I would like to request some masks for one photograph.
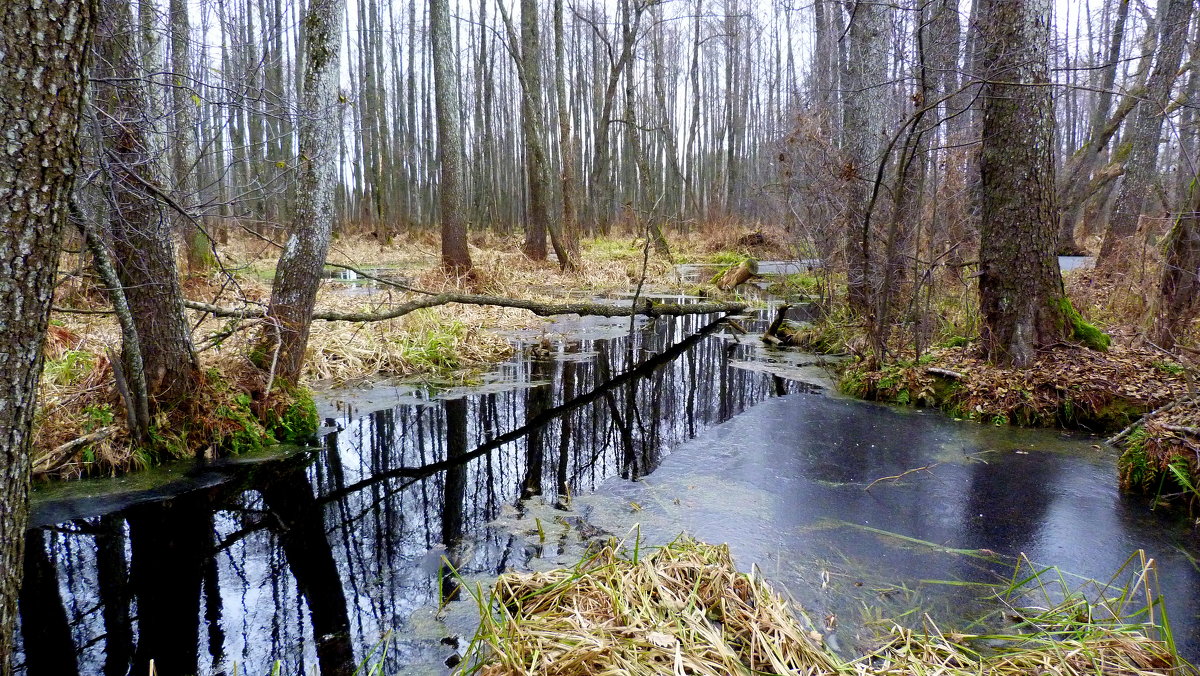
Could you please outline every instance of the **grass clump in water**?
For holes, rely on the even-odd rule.
[[[842,667],[796,619],[788,605],[759,576],[736,571],[727,546],[710,546],[685,537],[652,552],[623,551],[617,543],[610,543],[572,569],[501,576],[488,599],[480,598],[482,619],[480,628],[468,651],[466,672],[494,676],[513,674],[705,674],[715,676],[755,673],[818,674],[838,673]]]
[[[996,593],[1006,628],[990,635],[944,632],[927,619],[925,632],[897,626],[882,640],[882,647],[851,663],[841,660],[758,575],[737,572],[727,546],[711,546],[684,536],[653,552],[629,551],[613,540],[573,568],[534,573],[512,573],[501,576],[487,598],[477,594],[482,620],[459,674],[564,676],[579,674],[713,675],[754,674],[853,676],[894,676],[917,674],[948,676],[1085,676],[1193,675],[1197,671],[1177,655],[1156,588],[1155,564],[1139,551],[1116,574],[1131,576],[1127,585],[1093,583],[1070,590],[1056,568],[1035,568],[1022,556],[1010,585]],[[1029,602],[1039,593],[1044,603]]]

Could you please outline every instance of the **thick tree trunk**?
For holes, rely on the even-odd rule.
[[[1057,239],[1054,168],[1054,113],[1048,74],[1051,10],[1049,0],[985,0],[980,25],[984,62],[989,68],[983,90],[983,143],[981,155],[982,210],[979,287],[984,324],[981,335],[991,361],[1023,367],[1031,364],[1039,347],[1065,339],[1070,333],[1067,305],[1055,251]]]
[[[298,137],[298,199],[288,239],[278,262],[268,312],[269,327],[265,330],[259,365],[273,375],[277,383],[295,386],[302,371],[314,304],[332,234],[334,185],[339,129],[337,121],[339,69],[344,0],[311,0],[303,21],[306,59],[304,77],[300,94]]]
[[[154,131],[146,123],[149,100],[146,83],[140,79],[132,43],[132,16],[125,0],[102,0],[98,28],[95,99],[100,111],[97,136],[110,183],[108,189],[111,239],[117,271],[136,325],[151,408],[175,405],[193,390],[198,370],[184,313],[170,220],[163,204],[159,186],[164,184],[153,143]]]
[[[1177,75],[1185,44],[1194,0],[1169,0],[1165,14],[1161,20],[1159,46],[1144,97],[1137,103],[1129,138],[1130,148],[1123,181],[1119,189],[1111,218],[1100,253],[1100,265],[1106,265],[1113,261],[1122,243],[1136,232],[1140,216],[1150,210],[1158,181],[1157,166],[1161,132],[1173,84]]]
[[[21,579],[30,471],[29,452],[37,382],[42,366],[42,349],[52,298],[63,228],[68,221],[68,206],[74,178],[79,170],[78,130],[86,83],[86,68],[96,13],[95,0],[55,0],[50,3],[12,1],[0,14],[0,93],[0,137],[4,150],[0,165],[0,674],[11,675],[17,605]]]
[[[454,275],[465,275],[471,272],[472,263],[467,244],[466,221],[466,204],[463,194],[463,151],[460,127],[459,80],[458,60],[453,48],[453,40],[450,28],[450,12],[448,0],[431,0],[430,15],[433,66],[436,95],[440,184],[439,189],[439,203],[441,226],[442,266]]]

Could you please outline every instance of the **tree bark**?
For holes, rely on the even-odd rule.
[[[870,310],[872,267],[869,227],[872,187],[881,159],[886,98],[883,94],[888,46],[885,6],[874,1],[856,0],[852,11],[849,35],[849,57],[843,78],[846,88],[843,126],[843,148],[850,164],[843,176],[850,181],[847,214],[846,244],[848,298],[852,309],[864,315]]]
[[[191,74],[191,50],[189,12],[186,0],[169,0],[169,25],[171,49],[171,67],[174,79],[171,95],[174,129],[171,147],[172,170],[175,188],[174,193],[176,202],[186,206],[195,202],[198,190],[197,163],[198,151],[195,132],[196,112],[199,108],[199,99],[194,89]],[[206,232],[191,219],[176,213],[175,219],[183,236],[188,270],[193,273],[209,270],[215,263],[211,242]]]
[[[146,82],[140,79],[131,39],[133,25],[128,3],[123,0],[102,0],[98,28],[95,100],[101,111],[96,132],[108,177],[109,227],[117,271],[136,325],[152,413],[157,408],[174,406],[193,390],[198,370],[183,309],[171,227],[160,197],[163,179],[153,143],[154,130],[146,124],[150,101]]]
[[[30,473],[29,450],[37,383],[42,367],[42,347],[50,310],[63,228],[68,221],[69,194],[80,167],[77,135],[86,85],[86,65],[92,41],[96,8],[94,0],[53,0],[50,4],[28,1],[11,2],[0,14],[0,40],[4,54],[0,61],[0,145],[4,149],[0,163],[0,506],[0,645],[0,675],[9,676],[13,671],[14,631],[21,580]]]
[[[436,88],[437,124],[440,181],[439,188],[439,203],[441,226],[442,265],[449,273],[459,276],[470,274],[472,263],[468,248],[465,218],[466,204],[463,193],[463,146],[459,122],[460,116],[458,59],[454,52],[450,23],[450,10],[448,0],[430,0],[430,16],[434,83]]]
[[[990,69],[983,88],[983,143],[981,155],[982,210],[979,289],[984,322],[981,336],[990,360],[1019,367],[1029,366],[1038,348],[1067,338],[1070,325],[1055,248],[1057,243],[1054,167],[1054,117],[1048,70],[1051,12],[1050,0],[985,0],[980,25],[984,59]]]
[[[265,331],[259,366],[268,370],[273,364],[275,382],[291,386],[298,382],[303,366],[315,299],[332,233],[334,185],[339,129],[337,122],[339,69],[344,0],[311,0],[303,21],[306,59],[304,77],[299,99],[298,152],[298,198],[290,234],[278,262],[267,316],[271,325]]]

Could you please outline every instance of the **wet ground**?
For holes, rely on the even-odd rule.
[[[662,543],[684,530],[710,542],[729,542],[741,567],[758,566],[799,601],[838,648],[849,652],[867,641],[877,622],[919,607],[953,625],[989,610],[976,583],[1010,575],[1016,554],[1088,577],[1108,577],[1140,546],[1154,557],[1180,645],[1193,658],[1198,650],[1196,538],[1186,518],[1156,513],[1114,491],[1114,456],[1094,439],[990,427],[831,396],[822,357],[772,350],[705,317],[636,321],[632,336],[628,320],[560,319],[544,330],[512,334],[518,355],[472,387],[405,384],[326,392],[326,429],[319,449],[291,449],[209,465],[181,465],[126,479],[84,482],[35,494],[22,616],[24,673],[146,674],[152,658],[159,674],[267,674],[277,662],[281,673],[351,673],[358,663],[382,664],[384,673],[445,673],[469,638],[475,603],[442,562],[451,561],[470,588],[504,570],[568,565],[578,558],[586,538],[639,531],[647,544]],[[756,316],[740,322],[752,331],[763,329]]]

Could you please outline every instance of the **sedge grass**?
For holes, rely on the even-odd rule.
[[[828,648],[801,612],[782,599],[757,575],[736,572],[727,546],[711,546],[683,536],[667,546],[647,552],[612,540],[570,569],[501,575],[488,595],[474,592],[482,620],[459,674],[570,676],[588,674],[686,675],[767,674],[851,676],[1018,676],[1026,673],[1047,676],[1106,676],[1193,675],[1197,671],[1177,655],[1157,587],[1155,563],[1139,551],[1106,583],[1068,584],[1068,577],[1054,568],[1036,567],[1022,557],[1008,585],[991,588],[1007,628],[983,635],[945,631],[926,615],[921,631],[894,624],[874,651],[852,662],[843,661]]]

